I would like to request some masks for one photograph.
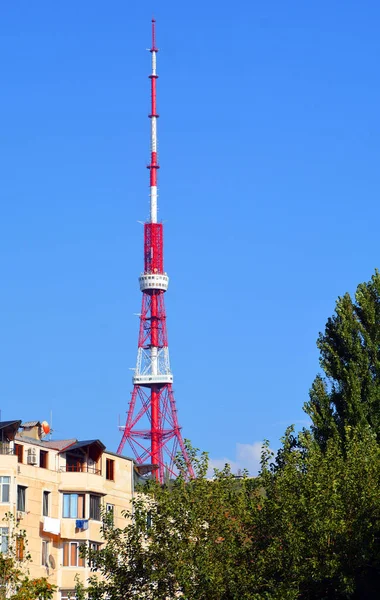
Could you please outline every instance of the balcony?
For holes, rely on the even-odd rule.
[[[91,473],[97,475],[101,475],[101,469],[96,468],[96,465],[89,465],[85,463],[80,464],[76,463],[78,464],[66,464],[66,466],[61,467],[60,470],[61,472],[82,473]]]
[[[82,465],[82,468],[69,466],[64,466],[59,469],[60,476],[59,491],[76,492],[91,491],[103,495],[106,493],[104,489],[104,480],[101,476],[101,471],[92,466]]]
[[[6,443],[2,442],[0,442],[0,455],[13,455],[15,454],[15,450],[14,447],[10,447],[10,445]]]

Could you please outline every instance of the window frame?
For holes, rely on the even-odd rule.
[[[114,526],[115,510],[115,505],[110,503],[106,503],[106,511],[105,518],[104,520],[106,525]]]
[[[61,600],[77,600],[76,598],[76,594],[75,589],[71,589],[65,588],[67,589],[61,589],[60,592],[60,596]]]
[[[5,504],[9,504],[10,502],[10,491],[11,477],[9,476],[3,475],[1,476],[0,477],[0,503]],[[5,495],[6,497],[5,490],[7,489],[7,499],[4,500]],[[2,481],[6,479],[7,481]]]
[[[69,540],[62,543],[62,568],[81,568],[85,567],[85,559],[80,556],[79,550],[81,545],[85,544],[85,541],[77,541]],[[72,561],[72,559],[75,552],[75,560],[76,561]],[[76,548],[73,554],[73,547],[76,546]],[[67,547],[67,552],[64,551]],[[71,563],[75,562],[75,564]]]
[[[14,450],[15,454],[17,457],[18,463],[23,464],[24,452],[24,446],[23,444],[15,443],[14,446]]]
[[[89,496],[89,519],[91,519],[97,521],[101,521],[101,496],[97,494],[94,494],[90,493]],[[96,498],[97,502],[92,502],[93,499],[95,501]],[[95,507],[94,504],[98,504]]]
[[[96,542],[90,541],[89,540],[88,545],[90,552],[97,552],[101,550],[102,544],[101,542]],[[97,571],[97,567],[92,563],[94,562],[90,559],[89,558],[87,567],[88,566],[92,572],[96,572]]]
[[[39,458],[39,467],[41,468],[48,469],[48,464],[49,452],[41,449],[40,451]]]
[[[16,505],[17,507],[17,511],[24,512],[26,512],[26,495],[27,487],[22,485],[17,485],[17,501]]]
[[[49,566],[49,561],[48,563],[49,555],[49,540],[47,539],[42,539],[41,542],[41,565],[47,567]],[[44,563],[44,559],[45,557],[45,561]]]
[[[25,539],[23,535],[17,535],[16,538],[16,553],[15,557],[17,561],[23,561],[24,557],[25,547]]]
[[[86,497],[85,493],[76,493],[63,493],[62,498],[62,518],[85,519],[86,509]],[[80,504],[79,499],[82,498],[82,510],[80,510]],[[65,497],[69,497],[69,501],[65,501]],[[76,497],[76,506],[75,504],[74,497]]]
[[[0,553],[7,554],[8,550],[9,550],[9,527],[0,527]]]
[[[50,496],[51,492],[47,490],[43,490],[42,505],[42,516],[50,516]]]
[[[115,460],[108,458],[106,458],[106,480],[113,481],[115,481]]]

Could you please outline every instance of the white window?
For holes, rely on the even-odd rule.
[[[92,551],[99,551],[101,546],[101,544],[97,542],[91,542],[90,541],[89,546]]]
[[[5,503],[9,503],[10,482],[10,477],[8,476],[0,476],[0,502]]]
[[[106,518],[105,520],[106,524],[111,525],[115,524],[114,523],[114,505],[112,504],[107,503],[106,506]]]
[[[0,527],[0,552],[5,554],[8,550],[9,538],[9,528],[5,527]]]
[[[63,518],[76,518],[81,519],[85,518],[85,494],[80,494],[73,493],[71,494],[63,494]]]
[[[49,565],[48,561],[49,555],[49,541],[47,540],[42,540],[42,557],[41,562],[42,566],[48,567]]]
[[[96,542],[89,542],[89,547],[91,552],[97,552],[100,550],[101,546],[101,544]],[[92,572],[97,570],[97,568],[95,565],[94,560],[90,558],[88,562],[89,562],[89,566]]]
[[[84,559],[80,555],[79,549],[83,542],[63,542],[63,567],[84,567],[85,563]]]
[[[60,593],[61,593],[61,600],[76,600],[75,589],[62,589]]]

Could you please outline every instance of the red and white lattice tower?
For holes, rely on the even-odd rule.
[[[126,441],[128,441],[139,465],[148,462],[159,466],[155,472],[156,477],[162,484],[167,477],[178,475],[173,461],[178,451],[182,452],[188,476],[193,477],[193,471],[189,462],[178,421],[176,405],[172,387],[173,377],[170,367],[164,295],[168,288],[169,279],[163,265],[163,224],[157,221],[157,175],[158,171],[157,130],[156,85],[157,80],[156,65],[157,52],[155,36],[155,20],[152,19],[152,46],[150,50],[152,63],[151,86],[151,159],[149,167],[150,172],[150,218],[144,225],[144,271],[139,278],[140,288],[142,295],[137,361],[133,379],[133,388],[127,416],[126,425],[122,427],[123,435],[117,452],[121,455]]]

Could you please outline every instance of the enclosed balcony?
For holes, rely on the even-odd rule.
[[[101,475],[101,457],[105,447],[100,440],[79,441],[60,453],[65,459],[65,465],[61,466],[61,471],[64,471],[72,473],[90,473],[98,475]]]
[[[61,452],[61,462],[60,466],[61,478],[60,490],[74,490],[88,489],[102,491],[102,480],[99,476],[102,474],[101,467],[101,459],[105,446],[98,440],[85,441],[77,442]]]

